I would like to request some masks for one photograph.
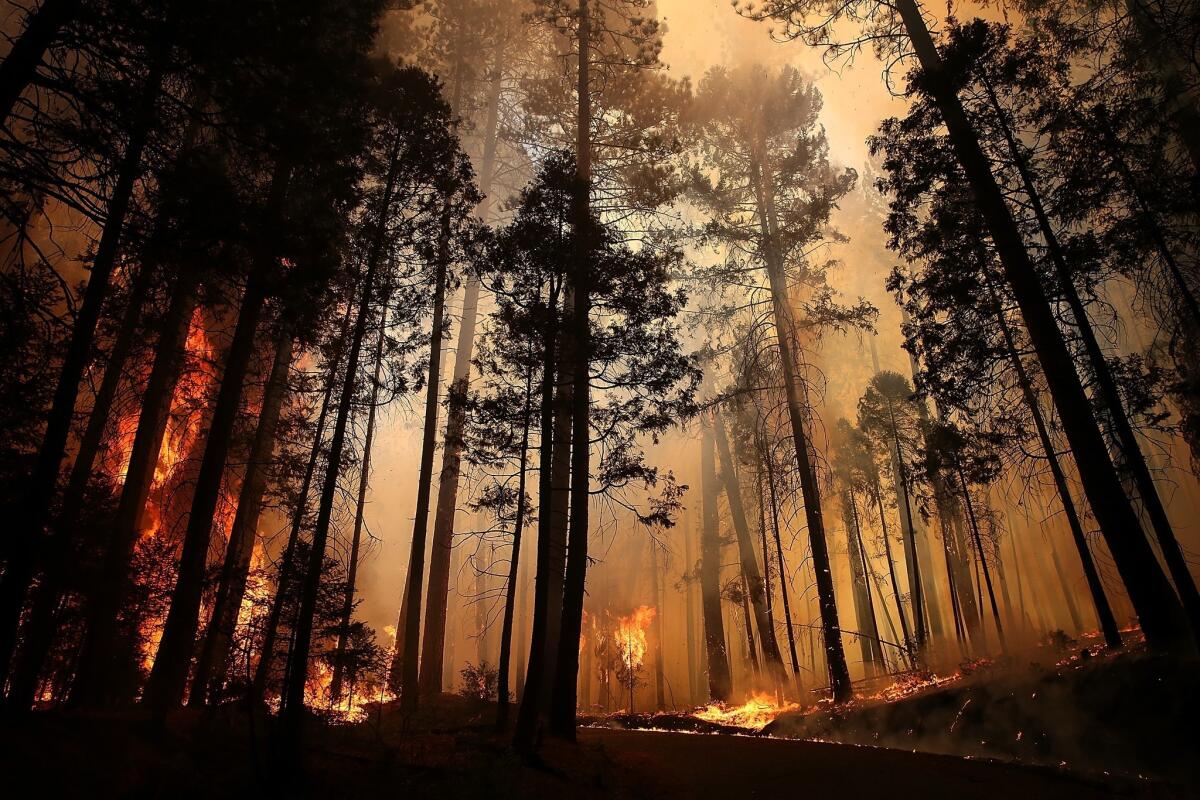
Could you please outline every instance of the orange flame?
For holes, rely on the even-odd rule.
[[[704,708],[693,712],[693,716],[704,721],[756,731],[761,730],[782,713],[800,709],[800,705],[790,702],[779,703],[768,694],[756,692],[741,706],[732,707],[722,703],[711,704]]]
[[[655,608],[643,605],[638,608],[631,614],[618,619],[614,635],[617,650],[627,670],[634,673],[642,666],[647,649],[646,630],[656,614]]]

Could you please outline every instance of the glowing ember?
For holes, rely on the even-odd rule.
[[[798,704],[789,702],[779,703],[771,696],[764,693],[754,693],[748,701],[741,706],[731,707],[723,703],[711,704],[704,708],[693,712],[693,716],[701,720],[713,723],[757,731],[761,730],[782,713],[800,709]]]

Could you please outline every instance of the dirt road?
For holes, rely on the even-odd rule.
[[[667,798],[776,798],[820,797],[940,800],[947,798],[1030,800],[1074,798],[1174,798],[1188,795],[1159,785],[1128,781],[1096,782],[1062,771],[887,749],[767,738],[640,731],[581,729],[580,740],[601,746],[606,755],[630,773],[644,777],[648,796]]]

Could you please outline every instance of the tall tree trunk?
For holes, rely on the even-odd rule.
[[[1026,404],[1033,419],[1041,447],[1044,453],[1078,553],[1099,623],[1108,647],[1113,649],[1122,647],[1122,639],[1090,549],[1062,467],[1041,410],[1037,395],[1016,346],[1014,338],[994,287],[985,275],[990,299]]]
[[[757,213],[764,242],[778,349],[783,372],[788,413],[800,477],[804,508],[816,581],[824,647],[829,671],[831,692],[835,701],[841,702],[850,698],[853,692],[843,647],[823,517],[820,489],[809,449],[808,410],[802,397],[798,367],[798,343],[784,265],[777,244],[778,229],[773,208],[772,182],[765,164],[755,163],[754,178],[757,200]]]
[[[527,669],[514,734],[514,747],[523,754],[531,754],[536,747],[543,710],[543,686],[552,679],[546,654],[551,593],[550,588],[553,583],[561,584],[560,574],[553,570],[551,531],[554,523],[551,512],[553,485],[552,465],[556,442],[554,390],[556,376],[559,315],[557,287],[551,287],[547,304],[548,318],[542,341],[542,379],[540,392],[538,518],[533,614]]]
[[[696,568],[692,542],[692,535],[685,517],[681,533],[684,543],[684,553],[686,637],[688,680],[688,697],[687,702],[689,706],[695,703],[699,693],[697,689],[697,662],[695,622],[695,593],[694,580],[690,578]]]
[[[362,459],[348,566],[348,571],[339,620],[338,636],[335,648],[334,666],[329,690],[332,700],[340,699],[345,671],[344,660],[352,616],[367,492],[369,487],[370,466],[375,430],[384,344],[386,339],[387,303],[386,297],[380,315],[379,330],[373,362],[374,366],[372,377],[367,426],[362,453]]]
[[[346,360],[345,378],[342,386],[330,442],[327,464],[308,560],[300,587],[300,597],[296,623],[294,627],[287,679],[281,697],[281,713],[286,749],[294,749],[299,743],[300,728],[305,711],[304,696],[314,620],[335,496],[340,475],[346,430],[354,397],[359,361],[377,280],[383,259],[387,235],[386,228],[392,205],[399,166],[399,137],[390,151],[383,194],[372,234],[365,275],[359,290],[359,306]]]
[[[468,271],[464,284],[463,305],[453,372],[449,390],[447,416],[432,536],[424,630],[425,641],[421,653],[419,688],[422,695],[437,695],[442,689],[450,567],[455,514],[457,505],[466,414],[466,405],[478,312],[480,284],[474,271]],[[484,136],[484,149],[480,175],[480,188],[485,196],[477,211],[479,218],[487,223],[493,202],[490,196],[495,169],[499,105],[503,73],[503,44],[497,46],[492,62]]]
[[[1079,468],[1080,476],[1093,510],[1132,602],[1151,649],[1195,651],[1195,641],[1189,634],[1188,619],[1140,529],[1139,520],[1123,488],[1064,341],[1028,253],[975,134],[944,68],[915,0],[896,0],[896,6],[923,69],[922,83],[941,112],[951,143],[985,220],[1041,364]]]
[[[748,600],[749,592],[744,570],[739,575],[741,587],[741,603],[742,617],[746,638],[746,659],[749,663],[751,672],[755,684],[760,680],[761,670],[754,633],[754,629]]]
[[[0,125],[7,127],[8,120],[18,99],[33,79],[47,50],[54,44],[62,28],[73,20],[82,5],[82,0],[43,0],[37,10],[27,15],[25,27],[0,66]]]
[[[198,302],[199,271],[195,264],[181,267],[155,349],[155,357],[144,393],[123,487],[101,564],[97,588],[91,602],[71,695],[72,705],[100,705],[110,700],[111,674],[118,651],[118,618],[130,588],[130,562],[143,522],[145,510],[168,421],[173,394],[183,365],[189,327]]]
[[[573,361],[570,511],[560,633],[549,717],[549,729],[552,734],[573,742],[576,733],[579,639],[581,634],[588,555],[590,485],[590,383],[591,337],[590,331],[592,219],[590,203],[591,179],[591,105],[589,75],[590,43],[589,0],[578,0],[578,33],[576,179],[573,196],[573,210],[577,252],[571,275],[573,310],[571,316],[571,339],[575,349]]]
[[[1124,468],[1131,473],[1142,505],[1146,512],[1169,572],[1191,625],[1194,636],[1200,641],[1200,592],[1192,575],[1143,454],[1136,434],[1125,410],[1120,392],[1074,282],[1072,272],[1042,201],[1033,176],[1001,106],[990,84],[984,79],[984,84],[1009,150],[1054,265],[1060,288],[1075,320],[1089,365],[1120,449]],[[1180,293],[1191,299],[1195,314],[1195,301],[1179,275]]]
[[[1007,651],[1007,644],[993,586],[991,576],[970,493],[961,465],[956,465],[958,475],[973,538],[979,563],[982,571],[987,590],[998,638],[1003,651]]]
[[[287,380],[293,357],[293,336],[287,325],[282,323],[277,335],[273,363],[264,389],[258,422],[248,459],[222,567],[222,571],[211,614],[195,669],[188,700],[190,707],[208,704],[224,681],[229,653],[245,591],[260,517],[274,451],[277,428],[288,385]]]
[[[91,355],[96,329],[109,292],[133,191],[141,172],[143,154],[151,131],[162,78],[161,68],[155,67],[145,81],[127,144],[116,169],[117,178],[106,207],[106,216],[87,283],[65,349],[43,436],[26,486],[14,506],[15,515],[8,538],[11,543],[0,585],[0,687],[10,671],[22,612],[44,543],[44,529],[49,517],[76,408],[80,383]],[[52,0],[41,7],[0,68],[0,125],[5,119],[25,83],[12,87],[14,81],[20,82],[21,60],[30,57],[24,46],[29,37],[47,36],[46,43],[37,48],[23,80],[28,81],[40,59],[40,55],[63,21],[53,22],[60,14],[72,15],[76,0]],[[55,26],[48,33],[43,29],[48,23]]]
[[[789,578],[781,542],[781,529],[779,517],[779,507],[775,483],[774,455],[764,443],[762,450],[766,461],[769,496],[771,510],[772,528],[778,566],[779,583],[783,605],[790,659],[797,691],[801,690],[802,674],[799,662],[789,594]]]
[[[765,661],[771,672],[770,680],[778,686],[786,682],[786,671],[783,665],[775,632],[767,615],[764,586],[754,549],[745,512],[732,454],[721,415],[714,412],[715,439],[722,470],[722,476],[738,544],[741,567],[757,627]]]
[[[414,524],[406,582],[407,586],[408,614],[404,621],[405,633],[401,683],[401,707],[409,714],[418,706],[418,694],[421,598],[423,591],[424,564],[439,402],[441,357],[444,335],[445,296],[449,263],[449,217],[444,215],[440,240],[438,246],[429,357],[421,457],[419,469]],[[437,674],[433,679],[440,682],[440,665]]]
[[[848,554],[850,563],[853,589],[853,596],[860,648],[864,666],[868,674],[882,666],[882,657],[870,594],[865,558],[859,547],[860,533],[857,506],[851,490],[846,489],[843,510],[843,521],[847,536]]]
[[[517,505],[505,598],[501,636],[497,684],[498,688],[497,728],[503,730],[507,728],[510,709],[510,666],[512,651],[513,626],[517,595],[520,590],[518,578],[521,564],[520,558],[525,519],[525,504],[528,452],[532,407],[532,389],[533,373],[532,368],[526,375],[521,444],[518,465]]]
[[[8,708],[23,711],[31,707],[35,697],[41,669],[55,636],[55,616],[63,591],[64,573],[76,539],[78,517],[81,512],[116,394],[140,324],[154,269],[143,264],[134,279],[119,332],[107,356],[104,374],[89,414],[88,424],[74,459],[58,516],[54,523],[42,562],[41,577],[30,596],[28,616],[23,626],[21,658],[13,664],[11,685],[5,702]],[[4,658],[0,652],[0,685],[4,684]],[[10,612],[6,607],[0,617],[7,619]],[[5,589],[0,588],[0,596],[4,596]]]
[[[660,577],[658,561],[657,545],[652,539],[649,543],[651,557],[650,561],[651,583],[656,612],[653,620],[655,642],[654,647],[654,665],[656,708],[660,711],[665,710],[666,705],[662,639],[663,639],[663,596],[660,591]]]
[[[701,600],[706,645],[709,699],[715,702],[726,702],[732,694],[732,684],[722,612],[720,579],[721,553],[717,499],[718,490],[715,463],[715,445],[712,420],[707,417],[702,421],[701,452],[701,472],[703,503],[703,515],[700,542],[701,555],[700,570]]]
[[[894,473],[898,509],[900,513],[902,538],[908,572],[910,596],[915,635],[915,644],[918,651],[923,650],[927,643],[928,635],[925,617],[923,584],[920,563],[917,552],[906,464],[903,458],[892,400],[888,399],[887,404],[892,441],[890,451]]]
[[[876,502],[881,525],[881,533],[891,586],[903,637],[906,657],[910,662],[915,660],[915,651],[910,629],[905,612],[890,544],[890,537],[886,521],[885,510],[882,500],[882,491],[877,481],[872,484],[872,493]]]
[[[276,261],[275,233],[281,217],[291,175],[291,167],[279,163],[272,179],[267,208],[268,232],[253,265],[243,297],[233,338],[228,352],[200,466],[182,549],[177,578],[163,632],[143,697],[143,702],[158,713],[180,705],[184,696],[195,643],[213,520],[220,497],[220,491],[262,310],[265,304]]]
[[[293,578],[299,534],[307,508],[308,497],[322,448],[326,424],[339,374],[339,366],[349,338],[351,321],[356,306],[355,295],[352,290],[341,324],[334,356],[328,365],[321,406],[314,430],[313,441],[290,524],[288,538],[281,559],[276,589],[264,627],[259,662],[254,675],[251,690],[253,705],[262,705],[275,658],[275,647],[283,610]]]

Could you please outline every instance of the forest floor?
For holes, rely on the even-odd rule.
[[[402,736],[387,717],[355,726],[310,730],[303,764],[272,771],[263,753],[252,754],[244,719],[201,717],[186,712],[170,720],[165,730],[126,714],[103,717],[42,713],[18,723],[0,723],[0,764],[9,787],[36,787],[38,796],[60,798],[318,797],[323,798],[555,798],[795,798],[800,791],[851,798],[886,795],[889,799],[957,797],[1039,800],[1043,798],[1179,798],[1192,796],[1182,789],[1150,781],[1088,779],[1067,771],[889,749],[761,737],[581,728],[578,747],[546,739],[535,764],[511,754],[506,739],[479,725],[410,731]]]
[[[158,725],[135,711],[90,714],[50,711],[0,721],[0,765],[8,785],[34,787],[44,797],[262,797],[555,798],[794,797],[798,791],[836,792],[841,796],[1006,798],[1194,797],[1200,795],[1196,772],[1198,692],[1195,664],[1176,664],[1135,654],[1114,658],[1063,662],[1052,668],[1004,666],[978,670],[960,681],[895,701],[860,701],[843,708],[783,714],[762,733],[734,735],[583,727],[578,747],[546,738],[534,763],[517,757],[493,725],[494,705],[446,694],[426,704],[416,716],[405,719],[391,706],[373,706],[366,720],[352,725],[313,720],[304,737],[303,758],[282,764],[269,753],[271,718],[256,715],[252,721],[238,705],[207,712],[184,710]],[[685,717],[658,716],[660,724]]]
[[[926,674],[909,676],[878,691],[864,685],[854,701],[837,707],[823,703],[782,713],[760,730],[743,732],[743,738],[804,740],[806,744],[834,743],[844,746],[946,757],[959,763],[995,762],[1037,768],[1045,775],[1055,772],[1135,792],[1160,791],[1200,797],[1200,727],[1200,670],[1195,662],[1148,656],[1135,644],[1125,651],[1106,655],[1052,653],[1050,648],[997,662],[977,662],[965,665],[948,677]],[[588,724],[604,730],[679,731],[696,734],[736,733],[736,729],[686,714],[668,712],[653,714],[618,714],[587,719]],[[892,756],[858,756],[865,766]],[[852,750],[839,749],[826,755],[834,761]]]

